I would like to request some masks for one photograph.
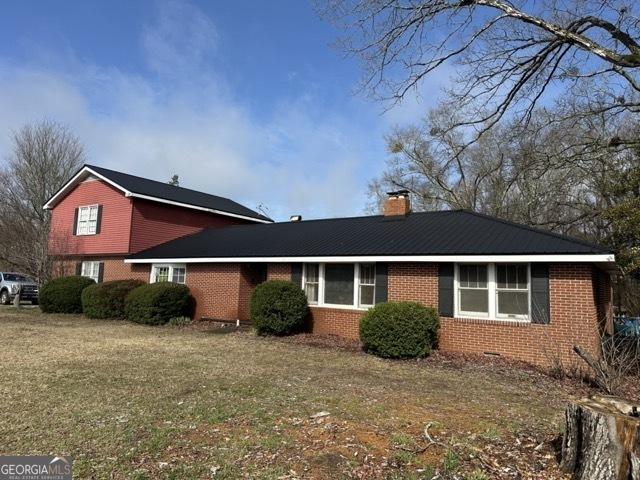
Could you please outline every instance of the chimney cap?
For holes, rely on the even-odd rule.
[[[404,196],[409,194],[410,193],[409,190],[405,189],[402,189],[402,190],[387,192],[386,192],[388,196]]]
[[[293,222],[298,222],[302,221],[302,216],[300,215],[291,215],[290,217],[290,221]]]

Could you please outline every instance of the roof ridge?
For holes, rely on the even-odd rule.
[[[302,220],[298,222],[293,222],[289,220],[285,220],[271,223],[274,225],[280,224],[295,223],[305,223],[323,221],[350,220],[358,219],[363,218],[383,218],[386,216],[382,214],[368,215],[363,215],[352,216],[342,217],[336,217],[314,218],[306,220]],[[434,210],[432,211],[424,211],[412,212],[404,217],[406,218],[412,216],[416,215],[433,214],[440,214],[456,212],[462,210]],[[393,216],[396,217],[400,217],[404,215]]]
[[[536,227],[508,220],[498,217],[467,209],[453,210],[455,211],[459,211],[483,218],[491,220],[526,230],[546,235],[584,245],[584,246],[593,247],[609,252],[611,251],[608,247],[592,242],[587,241],[579,238],[546,230]]]
[[[273,221],[271,218],[230,198],[217,195],[203,191],[180,186],[173,186],[165,182],[144,177],[96,165],[85,163],[78,173],[84,168],[92,169],[105,175],[108,176],[108,172],[129,177],[138,181],[150,182],[155,184],[178,189],[184,192],[207,196],[213,199],[223,200],[236,205],[253,213],[252,218],[267,220]],[[132,190],[132,193],[143,194],[145,193],[143,192]],[[115,180],[112,179],[116,184]]]
[[[211,196],[231,201],[235,203],[239,203],[234,200],[229,198],[202,191],[180,186],[171,185],[167,183],[161,181],[148,178],[136,175],[95,165],[88,164],[84,164],[85,167],[96,169],[105,170],[116,173],[122,175],[127,175],[127,176],[142,180],[156,183],[169,186],[180,189]]]

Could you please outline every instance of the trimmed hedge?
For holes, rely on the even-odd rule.
[[[306,295],[300,287],[292,282],[281,280],[270,280],[257,286],[252,295],[250,307],[251,319],[258,335],[285,335],[293,332],[302,327],[308,311]]]
[[[149,325],[160,325],[165,324],[173,318],[188,316],[190,308],[190,295],[188,287],[182,284],[167,282],[159,282],[161,283],[145,284],[134,289],[126,296],[124,306],[125,316],[128,320]]]
[[[89,278],[80,276],[69,276],[54,279],[44,284],[40,290],[39,295],[39,301],[41,310],[46,313],[82,313],[82,304],[81,297],[82,293],[85,288],[95,284],[95,281]]]
[[[125,318],[124,304],[126,296],[134,289],[146,283],[136,279],[111,281],[92,285],[84,289],[81,296],[83,313],[89,318],[100,319],[121,319]]]
[[[423,357],[429,355],[437,342],[437,331],[439,327],[439,316],[435,309],[423,306],[414,302],[390,302],[379,304],[370,309],[361,319],[359,327],[360,338],[366,352],[385,358],[408,358]]]

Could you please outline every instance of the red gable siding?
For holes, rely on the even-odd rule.
[[[132,202],[119,190],[100,180],[89,180],[79,184],[53,208],[52,213],[50,244],[51,253],[72,255],[77,254],[128,254],[132,212]],[[95,235],[79,236],[73,236],[75,209],[80,206],[93,205],[102,205],[102,219],[100,233]]]
[[[135,199],[133,205],[130,252],[134,253],[189,234],[195,233],[207,227],[223,227],[229,225],[251,223],[234,217],[228,217],[197,210],[189,209],[161,203]]]

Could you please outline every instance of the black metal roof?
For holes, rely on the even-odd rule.
[[[164,183],[92,165],[84,165],[130,192],[194,206],[217,210],[224,212],[262,220],[271,221],[271,219],[232,200],[222,197]]]
[[[412,213],[406,216],[372,216],[274,223],[270,224],[233,226],[217,229],[207,229],[195,234],[177,239],[133,255],[133,259],[258,257],[355,256],[447,255],[570,254],[594,254],[611,253],[607,248],[569,237],[555,234],[464,210]]]

